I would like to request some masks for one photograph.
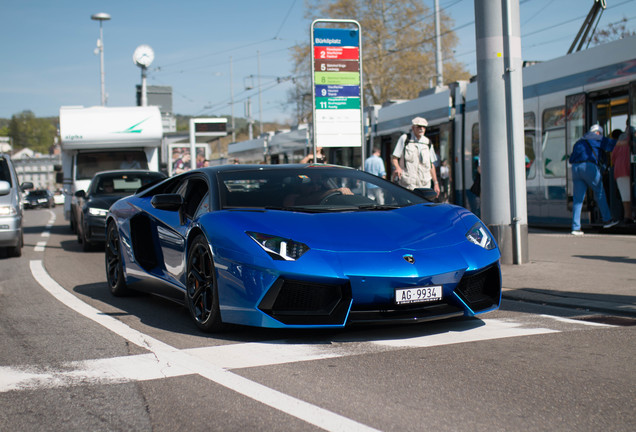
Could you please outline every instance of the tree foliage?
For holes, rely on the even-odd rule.
[[[12,137],[14,151],[27,147],[37,152],[48,154],[50,149],[54,143],[57,133],[57,129],[52,120],[45,118],[36,118],[33,112],[29,111],[24,111],[20,113],[13,115],[8,126],[8,136]]]
[[[636,35],[636,32],[632,31],[627,28],[627,18],[624,17],[623,19],[615,23],[611,23],[604,28],[596,31],[593,36],[591,41],[593,45],[599,45],[627,37],[631,36]]]
[[[306,0],[306,18],[313,20],[317,18],[344,19],[354,19],[360,23],[362,35],[363,86],[365,105],[380,104],[393,99],[413,99],[422,90],[434,85],[436,77],[434,15],[420,0]],[[307,121],[312,108],[311,91],[311,71],[310,42],[293,47],[291,55],[295,65],[296,87],[289,94],[289,101],[293,104],[299,122]],[[444,75],[444,83],[469,78],[469,74],[464,64],[453,59],[453,50],[457,43],[457,37],[451,29],[455,22],[441,11],[440,16],[440,27]]]

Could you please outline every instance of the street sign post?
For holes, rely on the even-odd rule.
[[[362,66],[361,31],[359,23],[353,20],[336,20],[318,19],[313,22],[311,28],[313,119],[313,133],[314,155],[317,147],[361,147],[364,152],[363,139],[363,117]],[[336,24],[340,28],[331,28]],[[321,27],[327,24],[331,27]]]

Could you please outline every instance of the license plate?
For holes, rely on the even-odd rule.
[[[437,301],[442,299],[442,286],[426,286],[428,287],[405,288],[396,289],[395,294],[395,300],[396,304],[402,304]]]

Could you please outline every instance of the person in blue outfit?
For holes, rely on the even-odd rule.
[[[583,203],[588,186],[592,189],[603,220],[603,228],[609,228],[619,223],[611,218],[611,213],[606,198],[602,181],[602,172],[600,168],[604,160],[604,151],[611,151],[616,143],[615,140],[603,137],[603,130],[601,126],[596,124],[580,139],[574,145],[569,161],[572,165],[573,198],[572,235],[582,235],[580,220]]]
[[[381,154],[380,148],[374,147],[371,156],[366,159],[364,165],[364,170],[372,174],[382,178],[386,178],[386,173],[384,161],[380,156]],[[384,200],[383,191],[375,185],[369,184],[367,186],[367,196],[370,198],[375,200],[380,205],[384,204]]]

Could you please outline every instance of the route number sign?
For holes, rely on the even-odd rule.
[[[311,33],[312,55],[313,134],[314,147],[359,147],[363,145],[362,76],[362,63],[360,33],[360,25],[354,20],[317,20],[312,23]],[[347,28],[334,28],[318,27],[320,25],[337,24]]]

